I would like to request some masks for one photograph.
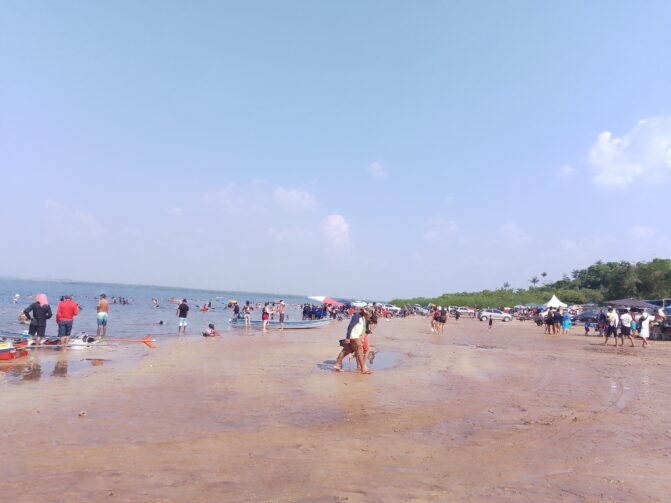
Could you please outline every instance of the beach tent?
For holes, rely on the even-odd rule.
[[[309,299],[314,300],[320,303],[339,307],[344,305],[344,304],[332,298],[324,296],[310,296]]]
[[[644,309],[659,309],[660,306],[636,299],[630,298],[622,299],[606,301],[605,304],[609,305],[626,307]]]
[[[552,298],[546,303],[544,305],[545,307],[550,308],[554,308],[567,307],[567,304],[566,304],[562,302],[553,294]]]
[[[330,305],[339,307],[344,305],[344,304],[332,298],[328,297],[326,297],[323,302],[324,304],[328,304]]]

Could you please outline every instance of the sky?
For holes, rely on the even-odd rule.
[[[531,277],[547,271],[549,281],[599,260],[637,261],[671,257],[671,232],[667,223],[671,182],[671,3],[663,1],[486,1],[195,1],[42,2],[5,0],[0,3],[0,162],[2,235],[0,276],[151,284],[240,291],[257,291],[384,300],[501,287],[504,282],[525,289]]]

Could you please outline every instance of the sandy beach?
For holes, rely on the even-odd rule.
[[[212,340],[193,335],[152,351],[132,367],[103,366],[74,377],[3,385],[0,456],[3,461],[2,500],[17,502],[197,502],[245,501],[266,502],[517,501],[665,501],[671,491],[671,432],[667,417],[670,390],[666,384],[671,345],[655,342],[650,349],[602,347],[597,337],[541,335],[543,330],[530,323],[495,323],[490,333],[484,323],[467,319],[449,323],[442,338],[430,333],[427,319],[417,317],[380,323],[374,343],[380,357],[399,352],[398,364],[368,376],[327,370],[337,354],[345,324],[336,322],[324,329],[246,336],[233,332]]]

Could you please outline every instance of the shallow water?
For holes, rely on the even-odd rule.
[[[366,364],[371,370],[381,370],[394,368],[399,366],[407,356],[406,354],[398,352],[384,351],[377,351],[370,354]],[[356,371],[357,367],[355,357],[350,358],[349,356],[344,359],[342,367],[344,371]],[[333,365],[335,364],[335,360],[327,360],[317,365],[319,369],[333,371]]]
[[[62,378],[71,375],[81,375],[87,370],[92,370],[114,363],[118,363],[119,358],[110,357],[98,353],[94,355],[85,355],[85,350],[71,350],[62,352],[56,350],[46,349],[39,350],[39,354],[35,352],[26,357],[9,362],[0,362],[0,383],[11,383],[34,382],[54,378]]]
[[[33,296],[40,291],[47,294],[54,316],[47,324],[46,337],[56,337],[58,329],[55,320],[57,306],[61,296],[68,294],[81,306],[80,313],[74,320],[73,335],[82,332],[96,334],[96,311],[97,299],[100,293],[105,293],[111,302],[113,297],[124,297],[131,302],[124,305],[111,303],[107,336],[111,338],[124,338],[141,339],[149,335],[156,340],[156,345],[160,348],[162,342],[177,341],[177,326],[176,305],[167,300],[187,298],[190,308],[188,319],[187,337],[199,336],[211,322],[221,332],[232,332],[229,321],[234,312],[223,303],[233,298],[243,303],[248,300],[252,303],[283,299],[287,304],[288,319],[299,319],[303,316],[297,306],[310,301],[304,297],[236,292],[196,290],[148,286],[16,280],[0,278],[0,335],[20,335],[28,326],[18,322],[18,313],[33,302]],[[104,366],[120,366],[136,360],[151,350],[141,343],[119,343],[119,345],[104,349],[100,347],[95,348],[96,357],[89,356],[94,350],[69,350],[62,353],[53,349],[40,350],[27,358],[5,363],[0,362],[0,384],[22,382],[75,375],[99,366],[101,359]],[[207,312],[201,312],[198,307],[210,302],[213,307]],[[260,318],[260,309],[256,309],[252,318]],[[158,308],[152,304],[153,297],[159,300]]]

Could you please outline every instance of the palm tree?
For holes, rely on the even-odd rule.
[[[538,282],[539,284],[539,280],[540,281],[536,275],[529,280],[532,284],[534,288]]]

